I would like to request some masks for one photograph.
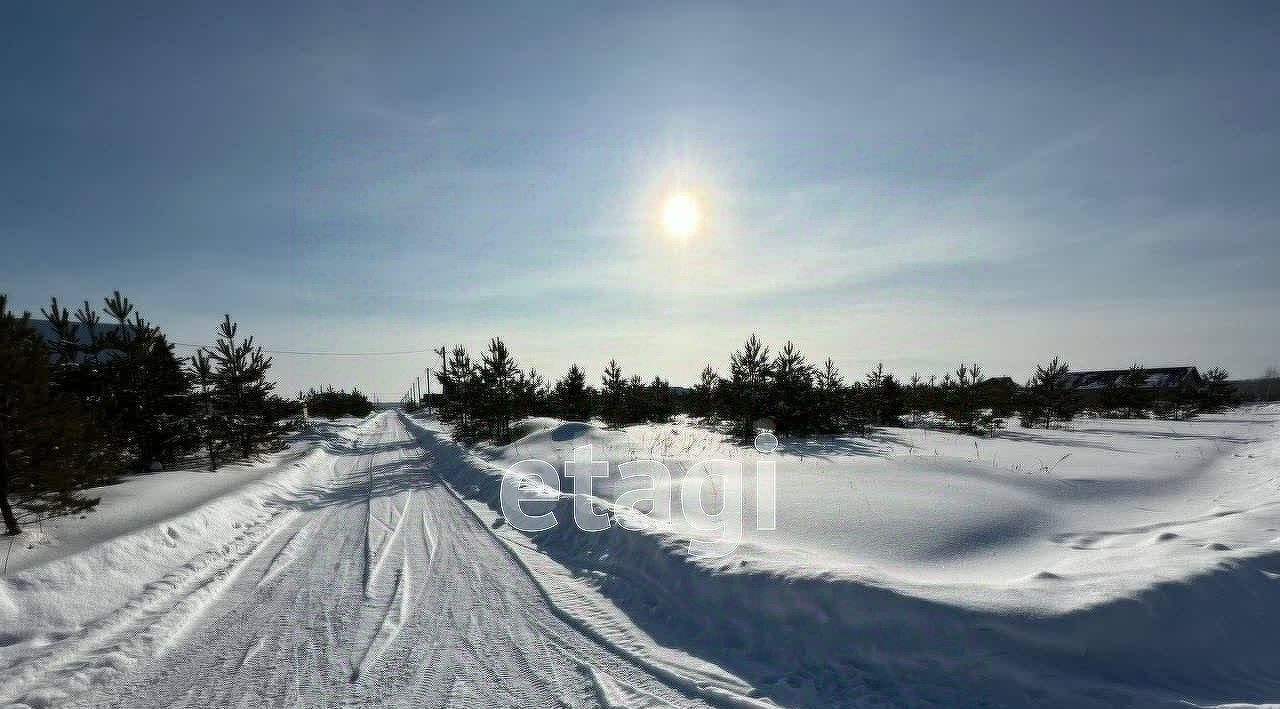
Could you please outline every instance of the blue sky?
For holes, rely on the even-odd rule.
[[[1280,171],[1280,7],[1269,3],[846,3],[795,5],[777,3],[390,4],[92,4],[8,3],[1,11],[0,73],[6,98],[0,117],[0,286],[17,306],[36,310],[53,294],[72,302],[122,289],[179,341],[204,341],[227,310],[269,348],[337,351],[404,350],[504,336],[525,363],[558,376],[572,359],[596,371],[612,355],[628,370],[688,382],[754,331],[860,372],[878,360],[900,372],[940,373],[965,359],[1023,378],[1037,361],[1059,353],[1079,368],[1193,362],[1252,376],[1280,361]],[[276,357],[282,390],[327,383],[395,394],[430,358],[332,359]],[[663,195],[681,188],[700,196],[706,228],[684,244],[662,235],[656,218]]]

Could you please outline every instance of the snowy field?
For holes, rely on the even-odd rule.
[[[140,476],[103,489],[99,511],[45,523],[43,532],[19,538],[0,588],[0,706],[552,706],[954,706],[1173,707],[1276,702],[1280,693],[1280,407],[1251,407],[1183,422],[1081,419],[1058,431],[1013,428],[986,439],[904,427],[867,436],[788,440],[767,456],[689,421],[614,430],[544,419],[524,421],[511,445],[470,450],[455,443],[439,421],[387,411],[362,420],[319,424],[270,461],[213,474],[195,471]],[[724,558],[694,558],[687,543],[707,536],[684,523],[679,508],[643,529],[587,533],[566,524],[532,535],[511,528],[498,502],[503,469],[515,461],[538,457],[557,464],[587,443],[612,472],[589,499],[566,492],[545,499],[563,521],[582,499],[622,521],[647,519],[616,502],[635,485],[615,474],[619,463],[660,458],[679,482],[699,460],[741,461],[748,491],[760,460],[777,465],[776,530],[747,530],[743,544]],[[745,520],[754,520],[754,494],[747,494]],[[713,499],[726,489],[713,484],[703,490]]]
[[[618,475],[618,464],[639,459],[660,459],[672,473],[675,483],[698,461],[727,460],[741,462],[746,543],[735,558],[780,571],[836,572],[872,578],[919,595],[957,600],[973,606],[1012,605],[1034,610],[1063,611],[1206,570],[1225,559],[1254,555],[1274,548],[1280,516],[1280,470],[1276,469],[1275,447],[1280,440],[1280,407],[1244,409],[1187,421],[1080,419],[1059,430],[1012,428],[983,438],[925,429],[884,428],[868,437],[839,436],[784,440],[775,455],[764,455],[718,432],[688,423],[633,426],[617,431],[541,419],[525,422],[526,435],[508,446],[486,450],[486,458],[501,468],[527,458],[544,459],[560,468],[578,446],[592,445],[596,458],[610,461],[610,480],[596,482],[593,493],[611,501],[634,486]],[[776,530],[755,530],[756,464],[764,459],[776,462]],[[671,531],[698,536],[683,523],[678,489],[672,496]],[[720,505],[716,487],[707,487],[708,507]]]
[[[777,530],[746,532],[746,543],[727,559],[690,559],[684,540],[697,537],[674,508],[670,521],[643,533],[620,531],[586,535],[566,525],[532,536],[530,546],[568,570],[561,582],[563,604],[591,589],[603,595],[662,646],[683,648],[748,682],[764,696],[789,705],[1175,706],[1275,702],[1280,696],[1280,407],[1247,408],[1189,421],[1079,419],[1061,431],[1014,428],[985,439],[918,429],[885,429],[871,436],[786,440],[773,458],[777,466]],[[592,491],[613,500],[632,486],[615,474],[617,463],[660,458],[677,478],[696,460],[740,460],[749,479],[761,454],[706,428],[684,424],[630,427],[620,431],[534,419],[513,444],[483,450],[489,476],[521,459],[566,460],[577,446],[592,444],[595,458],[610,460],[611,479]],[[498,513],[494,483],[474,476],[458,483]]]

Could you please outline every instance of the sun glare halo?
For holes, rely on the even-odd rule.
[[[667,196],[662,205],[661,219],[662,227],[667,234],[682,239],[686,239],[697,233],[702,221],[702,209],[694,196],[686,192],[677,192]]]

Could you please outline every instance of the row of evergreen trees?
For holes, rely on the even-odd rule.
[[[640,375],[625,376],[617,360],[610,360],[602,375],[599,402],[599,415],[609,425],[616,427],[634,423],[667,421],[675,412],[675,403],[669,382],[657,376],[647,383]]]
[[[331,420],[345,416],[364,417],[373,411],[373,405],[367,396],[356,387],[349,392],[329,386],[321,389],[312,388],[305,392],[299,392],[298,399],[305,408],[307,415],[321,417]]]
[[[780,435],[802,435],[816,433],[864,432],[875,425],[899,425],[907,414],[918,424],[925,415],[936,414],[957,427],[972,433],[990,428],[998,418],[1008,416],[1014,408],[1015,387],[1003,380],[987,381],[978,364],[962,364],[954,373],[924,381],[917,373],[906,384],[879,365],[858,379],[848,382],[830,357],[816,366],[789,340],[775,353],[756,336],[751,335],[740,349],[730,355],[728,377],[721,376],[708,364],[688,399],[687,412],[700,418],[729,421],[734,431],[745,440],[754,436],[758,421],[769,420]]]
[[[574,363],[561,379],[549,384],[536,370],[523,371],[501,338],[494,338],[477,361],[465,347],[457,346],[447,351],[448,357],[435,375],[441,386],[439,413],[444,420],[453,422],[458,432],[466,438],[504,440],[509,436],[511,423],[520,418],[533,415],[555,416],[567,420],[586,421],[597,415],[613,426],[648,421],[666,421],[677,411],[677,403],[668,381],[655,377],[647,383],[637,375],[626,377],[617,361],[611,361],[603,374],[599,389],[588,383],[587,373]]]
[[[1104,392],[1100,401],[1084,401],[1070,385],[1070,368],[1059,357],[1037,367],[1035,375],[1021,387],[1006,377],[987,379],[980,364],[962,364],[953,372],[925,380],[917,374],[905,383],[879,365],[858,380],[848,382],[830,358],[814,365],[790,340],[774,353],[754,334],[730,356],[727,377],[707,365],[694,388],[677,392],[659,376],[647,382],[638,375],[626,376],[616,360],[611,360],[602,373],[599,389],[589,384],[587,374],[575,363],[562,378],[549,386],[536,371],[523,372],[501,339],[495,337],[479,361],[473,361],[465,347],[455,347],[437,376],[442,386],[441,415],[467,437],[506,440],[512,420],[529,415],[546,415],[583,422],[597,415],[609,426],[666,421],[675,413],[685,413],[709,421],[724,421],[745,441],[754,436],[759,422],[767,419],[779,434],[862,432],[875,425],[898,425],[908,416],[912,425],[939,425],[971,433],[988,433],[1016,414],[1023,425],[1049,427],[1072,419],[1088,406],[1104,415],[1185,416],[1231,404],[1232,395],[1226,372],[1218,368],[1206,371],[1204,387],[1157,393],[1143,388],[1142,368],[1136,365],[1117,390]]]
[[[737,435],[748,440],[756,434],[757,421],[768,419],[779,434],[794,435],[864,431],[870,426],[897,423],[907,406],[902,384],[891,374],[884,373],[882,365],[867,373],[862,381],[847,382],[830,357],[819,366],[812,364],[790,340],[775,354],[753,333],[740,349],[730,354],[728,376],[721,376],[709,365],[704,368],[689,398],[688,413],[702,418],[728,421]]]
[[[88,508],[97,502],[80,494],[83,489],[106,482],[122,472],[160,469],[196,452],[207,456],[211,468],[276,448],[285,427],[280,420],[291,412],[290,405],[271,393],[275,385],[267,377],[272,361],[250,337],[238,339],[238,327],[227,315],[217,329],[215,346],[190,358],[179,357],[160,328],[145,320],[130,301],[117,291],[105,299],[101,314],[86,301],[72,314],[55,299],[42,312],[50,331],[41,334],[27,312],[19,316],[9,310],[6,297],[0,294],[0,511],[8,534],[21,531],[12,503],[31,513]]]
[[[597,416],[613,427],[642,422],[665,422],[676,412],[729,421],[742,436],[752,435],[758,419],[771,418],[778,432],[786,434],[864,430],[871,425],[897,423],[906,410],[908,398],[901,382],[878,366],[862,380],[848,385],[830,358],[815,368],[790,341],[775,355],[753,334],[741,349],[730,356],[729,377],[721,377],[708,365],[693,390],[675,392],[668,381],[656,376],[647,381],[638,375],[626,375],[617,360],[610,360],[601,375],[599,388],[589,384],[587,373],[574,363],[562,378],[549,385],[534,369],[524,373],[500,338],[493,339],[478,362],[463,346],[454,347],[436,376],[441,385],[440,416],[453,423],[464,437],[505,440],[513,420],[530,415],[545,415],[582,422]]]

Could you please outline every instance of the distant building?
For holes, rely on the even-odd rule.
[[[1016,382],[1010,376],[997,376],[985,379],[975,385],[980,397],[991,409],[992,415],[998,418],[1006,417],[1012,414],[1015,407],[1015,401],[1019,388]]]
[[[1280,377],[1264,377],[1250,380],[1237,380],[1230,383],[1240,395],[1244,401],[1265,402],[1280,401]]]
[[[32,318],[29,324],[51,348],[58,344],[57,330],[48,320]],[[79,345],[86,348],[93,343],[88,328],[82,324],[76,324],[76,339]],[[99,323],[96,328],[99,338],[119,329],[120,325],[113,323]],[[100,360],[108,361],[119,353],[115,350],[104,349],[96,354]],[[86,356],[82,350],[76,354],[77,362],[83,362]]]
[[[1143,368],[1145,379],[1139,388],[1152,391],[1162,391],[1186,388],[1197,388],[1203,383],[1196,366],[1177,366],[1173,367]],[[1119,383],[1120,379],[1128,373],[1128,369],[1104,370],[1070,372],[1067,378],[1068,387],[1081,392],[1100,392]]]

